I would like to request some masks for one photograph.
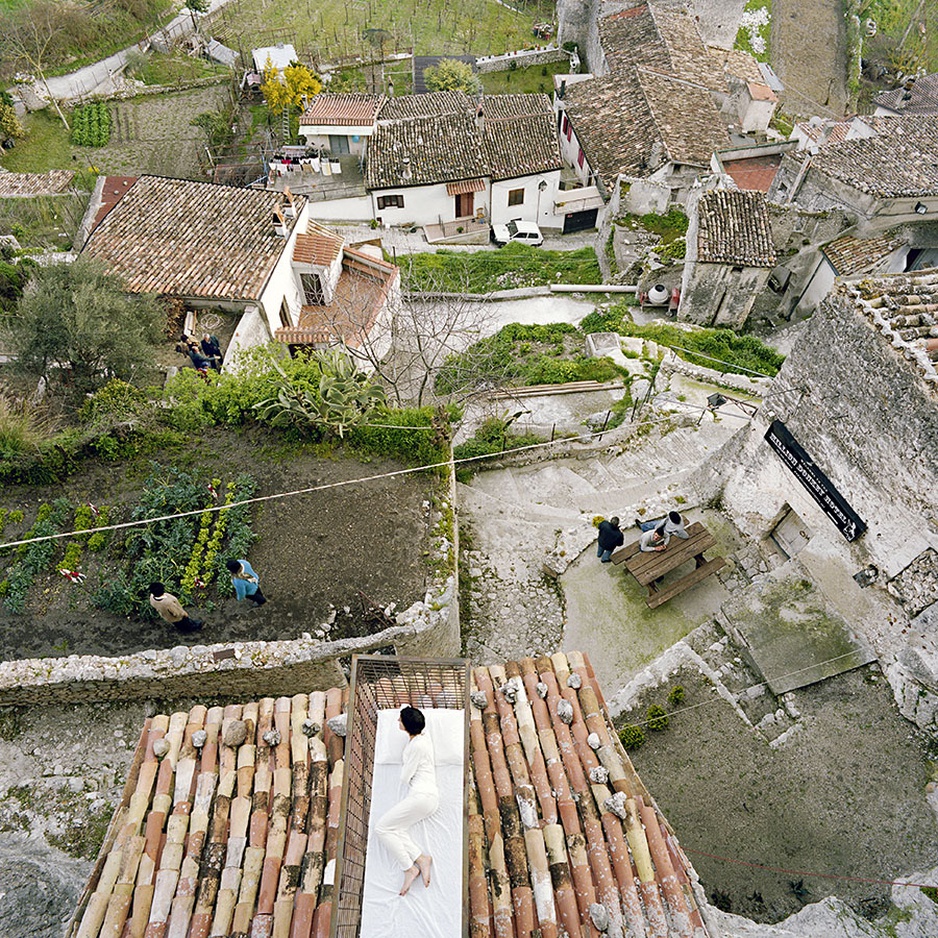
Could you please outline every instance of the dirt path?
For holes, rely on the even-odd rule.
[[[819,2],[815,0],[774,0],[772,8],[770,61],[773,69],[785,85],[785,91],[780,94],[781,109],[788,114],[805,117],[817,114],[836,118],[844,116],[850,108],[846,79],[847,58],[845,21],[841,2]]]

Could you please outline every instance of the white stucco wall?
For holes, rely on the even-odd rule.
[[[367,138],[374,134],[374,125],[331,127],[324,125],[313,125],[301,124],[298,131],[299,135],[305,137],[308,145],[330,150],[330,137],[346,137],[348,141],[349,153],[355,155],[360,155],[365,152]]]
[[[265,318],[270,337],[280,325],[280,309],[282,300],[286,298],[290,311],[291,325],[297,325],[303,299],[300,293],[298,279],[294,273],[292,261],[297,235],[306,232],[309,218],[309,202],[301,210],[294,226],[284,244],[284,249],[262,292],[259,305]]]
[[[372,200],[368,194],[357,197],[315,202],[313,206],[316,218],[320,220],[351,221],[370,221],[374,217]]]
[[[562,226],[562,216],[555,216],[553,209],[559,186],[560,170],[491,183],[491,224],[503,224],[512,219],[520,219],[537,223],[540,227],[557,228]],[[508,205],[509,192],[517,189],[524,189],[523,202],[519,205]],[[543,192],[539,191],[539,184],[546,183]]]
[[[373,217],[381,219],[383,225],[390,226],[412,223],[416,225],[435,224],[456,220],[456,197],[447,193],[445,182],[434,185],[375,190],[371,192]],[[404,199],[404,208],[378,208],[378,198],[388,195],[402,195]],[[483,191],[474,193],[474,216],[479,207],[488,210],[490,197],[488,183]]]

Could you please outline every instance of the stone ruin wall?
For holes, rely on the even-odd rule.
[[[901,712],[920,727],[938,733],[938,507],[927,495],[938,490],[938,397],[921,378],[916,368],[843,297],[833,296],[821,304],[767,395],[757,422],[741,430],[727,448],[700,470],[712,479],[723,479],[722,500],[742,531],[760,539],[768,536],[786,502],[813,527],[820,549],[833,562],[853,573],[872,563],[879,571],[872,588],[892,598],[894,613],[877,618],[875,642]],[[767,424],[777,415],[870,528],[852,544],[845,541],[768,447],[763,438]]]

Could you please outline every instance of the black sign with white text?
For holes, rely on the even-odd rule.
[[[786,465],[849,542],[853,541],[866,531],[867,525],[848,504],[826,476],[814,463],[801,446],[795,440],[782,422],[775,419],[765,434],[765,439],[778,454]]]

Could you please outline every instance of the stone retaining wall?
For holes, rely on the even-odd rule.
[[[404,656],[453,657],[459,653],[458,605],[455,576],[450,576],[440,588],[396,617],[398,625],[366,638],[327,642],[305,636],[293,641],[263,642],[237,642],[232,644],[180,646],[163,650],[150,650],[115,658],[76,655],[58,659],[46,658],[7,662],[0,665],[0,705],[48,704],[135,699],[151,697],[226,696],[246,697],[292,695],[300,688],[340,686],[347,682],[341,660],[392,645]]]
[[[555,46],[550,46],[542,49],[524,50],[508,53],[504,55],[477,58],[475,63],[477,72],[482,73],[489,73],[509,70],[513,68],[522,68],[562,61],[569,61],[570,55],[562,49]]]

